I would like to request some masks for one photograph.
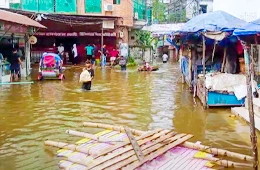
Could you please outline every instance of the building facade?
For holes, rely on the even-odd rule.
[[[115,21],[115,30],[119,36],[119,32],[123,32],[120,37],[124,37],[122,41],[128,42],[128,31],[131,29],[142,28],[146,23],[146,0],[37,0],[39,1],[31,0],[9,0],[10,8],[39,13],[43,13],[47,15],[50,14],[55,14],[78,15],[86,16],[107,17],[116,17],[120,18]]]
[[[0,0],[0,8],[9,8],[9,0]]]
[[[169,1],[168,6],[167,11],[168,15],[174,14],[176,18],[176,22],[177,21],[182,17],[186,18],[188,20],[197,15],[201,13],[205,13],[212,12],[213,10],[213,0],[170,0],[170,3]]]

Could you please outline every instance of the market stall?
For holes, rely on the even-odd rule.
[[[243,67],[242,67],[243,49],[239,40],[231,34],[236,28],[240,28],[245,22],[229,14],[222,11],[217,11],[211,13],[203,14],[195,17],[185,24],[180,31],[182,48],[181,49],[181,58],[180,67],[184,78],[189,85],[194,91],[194,96],[198,96],[205,107],[212,106],[225,106],[244,105],[244,100],[246,95],[242,96],[237,94],[237,90],[240,91],[240,94],[244,94],[246,82],[245,81],[241,81],[237,84],[232,84],[231,81],[226,81],[231,77],[235,77],[240,80],[245,80],[245,75],[243,75]],[[222,83],[226,84],[222,88],[218,88]]]
[[[30,44],[29,37],[34,34],[36,30],[35,28],[47,28],[35,21],[25,16],[18,14],[10,12],[4,10],[0,10],[0,52],[3,56],[0,62],[1,63],[0,72],[0,82],[9,82],[10,78],[10,74],[9,65],[10,65],[7,61],[7,59],[11,57],[12,51],[14,48],[17,49],[21,56],[23,62],[22,63],[24,69],[21,69],[20,73],[22,76],[26,76],[30,74]]]

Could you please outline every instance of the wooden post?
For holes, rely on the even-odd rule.
[[[192,56],[193,58],[192,53],[192,48],[189,47],[188,50],[189,64],[189,86],[191,91],[192,89],[192,85],[193,87],[192,82],[192,75],[193,77],[192,72],[192,63],[193,65]]]
[[[244,55],[246,68],[247,82],[247,95],[248,107],[250,123],[250,134],[252,146],[253,155],[254,159],[254,169],[257,170],[258,170],[258,156],[257,143],[257,139],[255,125],[254,115],[253,104],[252,87],[252,81],[253,65],[246,46],[244,43]]]
[[[30,75],[31,64],[30,57],[31,52],[30,45],[31,47],[29,40],[29,35],[27,34],[25,34],[25,62],[26,74],[26,78],[29,74]]]
[[[205,78],[206,72],[206,65],[205,60],[206,50],[205,37],[202,33],[203,48],[203,60],[202,58],[203,66],[203,80],[204,78],[203,86],[204,90],[203,103],[203,107],[206,108],[207,104],[207,98],[206,94],[207,96],[206,81],[206,76]]]
[[[223,61],[222,64],[221,71],[223,74],[225,66],[226,62],[227,46],[226,48],[225,46],[224,51]]]

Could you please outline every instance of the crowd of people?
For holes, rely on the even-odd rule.
[[[104,45],[100,48],[96,48],[98,47],[94,44],[87,44],[89,45],[85,46],[84,51],[85,54],[80,54],[79,47],[75,44],[74,43],[71,49],[71,52],[65,51],[65,49],[62,43],[57,47],[57,52],[60,56],[62,59],[64,64],[66,64],[69,59],[69,54],[73,55],[71,60],[73,65],[76,65],[80,63],[81,62],[79,58],[83,58],[81,57],[84,56],[83,59],[84,62],[89,61],[90,61],[92,65],[96,65],[96,62],[99,60],[101,68],[107,65],[107,61],[109,58],[110,62],[110,66],[112,67],[117,64],[120,58],[118,50],[115,48],[113,48],[109,50],[108,49],[106,45]]]

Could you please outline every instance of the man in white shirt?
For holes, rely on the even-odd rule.
[[[64,47],[62,43],[61,43],[59,47],[58,45],[58,51],[61,56],[64,54]]]
[[[168,56],[165,52],[162,57],[163,61],[163,63],[167,63],[168,59]]]

